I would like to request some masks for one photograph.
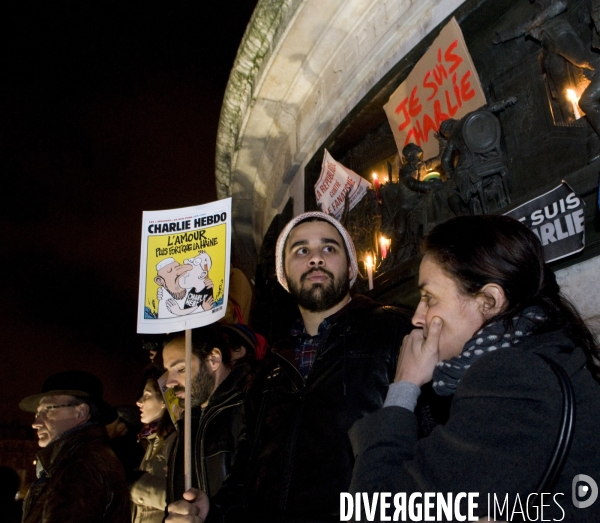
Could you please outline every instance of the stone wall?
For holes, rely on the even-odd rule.
[[[596,257],[575,265],[560,270],[556,272],[557,280],[564,295],[570,299],[577,307],[581,315],[597,338],[600,343],[600,257]]]
[[[249,277],[254,274],[258,249],[272,219],[292,196],[294,200],[294,213],[303,211],[304,166],[332,132],[394,65],[461,4],[462,0],[260,0],[238,53],[225,96],[219,130],[216,157],[216,179],[219,198],[233,196],[234,241],[237,261]]]
[[[350,113],[356,112],[370,92],[424,37],[462,5],[476,7],[483,2],[458,0],[260,0],[239,50],[224,99],[216,152],[216,179],[219,198],[233,196],[233,240],[237,263],[251,279],[254,275],[259,248],[272,219],[292,197],[294,215],[304,210],[304,176],[307,163]],[[557,276],[564,291],[575,303],[596,334],[600,334],[600,257],[558,271]]]

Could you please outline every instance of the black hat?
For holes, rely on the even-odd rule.
[[[243,324],[224,324],[219,326],[224,332],[237,338],[238,342],[254,355],[256,350],[256,337],[251,328]]]
[[[248,326],[244,324],[236,323],[238,324],[226,324],[220,325],[221,331],[230,336],[230,343],[236,344],[238,343],[245,347],[248,353],[255,359],[260,360],[265,357],[268,346],[265,338]]]
[[[36,412],[41,399],[47,396],[58,395],[67,395],[86,398],[98,408],[103,422],[115,420],[116,416],[116,410],[103,400],[103,387],[101,382],[98,377],[90,373],[82,371],[64,371],[50,376],[46,379],[42,387],[42,393],[29,396],[25,398],[20,402],[19,407],[26,412]]]
[[[127,427],[132,433],[136,433],[140,431],[143,425],[140,419],[140,411],[138,407],[131,405],[121,405],[116,407],[117,412],[120,419],[124,422]]]

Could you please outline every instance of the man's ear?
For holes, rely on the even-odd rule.
[[[76,417],[82,422],[86,421],[89,419],[90,411],[89,405],[85,403],[81,403],[75,407],[76,409]]]
[[[218,370],[222,364],[223,358],[222,360],[222,355],[221,350],[217,348],[213,348],[211,352],[206,361],[208,365],[210,370],[214,372]]]
[[[480,303],[481,311],[486,320],[491,318],[501,313],[507,304],[507,299],[503,288],[499,285],[495,283],[488,283],[478,293],[477,298]]]
[[[164,278],[160,276],[156,276],[154,279],[155,282],[158,286],[163,287],[165,286],[165,282]]]

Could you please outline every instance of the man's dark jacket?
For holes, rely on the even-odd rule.
[[[131,511],[129,501],[129,494],[122,465],[108,444],[108,438],[105,427],[96,423],[88,423],[70,430],[38,452],[38,478],[31,486],[24,503],[23,523],[129,523],[131,519]]]
[[[218,491],[227,476],[238,438],[243,425],[243,401],[250,370],[247,364],[235,365],[227,377],[217,388],[204,409],[196,408],[192,409],[192,486],[200,489],[211,495]],[[178,434],[170,456],[167,478],[167,504],[180,499],[184,491],[184,478],[183,459],[184,449],[183,426],[184,422],[183,417],[178,423]]]
[[[294,365],[294,338],[290,337],[275,346],[265,367],[258,375],[246,398],[246,457],[236,456],[235,470],[211,506],[211,511],[226,512],[226,520],[285,522],[339,521],[340,492],[348,491],[354,460],[347,432],[356,420],[380,408],[386,396],[388,385],[394,377],[398,353],[404,336],[411,330],[410,319],[397,308],[380,306],[364,296],[356,296],[347,306],[330,318],[330,325],[323,336],[310,371],[305,380]],[[241,489],[245,485],[244,508],[231,509],[231,496],[236,487]],[[245,469],[243,475],[238,467]]]

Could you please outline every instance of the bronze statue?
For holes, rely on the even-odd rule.
[[[584,112],[587,120],[598,136],[600,136],[600,75],[596,74],[596,58],[587,47],[562,14],[567,10],[568,5],[566,0],[539,0],[535,2],[539,10],[531,19],[511,30],[497,33],[493,43],[497,44],[523,36],[528,36],[539,42],[542,48],[542,60],[552,98],[558,102],[564,122],[574,121],[576,117],[572,104],[566,96],[566,89],[575,89],[589,78],[590,82],[581,95],[579,105]],[[598,0],[593,0],[591,7],[591,18],[597,32],[599,13]]]
[[[391,247],[392,257],[388,256],[385,265],[396,264],[418,254],[421,239],[438,221],[439,209],[437,208],[438,200],[433,197],[443,185],[440,177],[435,177],[430,180],[426,181],[432,170],[440,167],[440,160],[438,156],[424,161],[421,147],[410,142],[402,149],[403,161],[399,171],[399,182],[387,182],[381,189],[382,207],[382,216],[381,233],[392,240]]]
[[[596,49],[600,49],[600,0],[592,0],[590,7],[590,15],[592,22],[593,26],[592,33],[592,48]]]
[[[508,184],[508,172],[501,147],[501,126],[495,114],[516,103],[516,98],[510,97],[505,100],[491,104],[469,113],[459,120],[449,119],[443,122],[440,127],[440,134],[448,140],[441,157],[441,163],[448,179],[455,189],[449,193],[448,202],[455,215],[468,213],[475,214],[490,212],[488,201],[494,202],[494,211],[510,203]]]

